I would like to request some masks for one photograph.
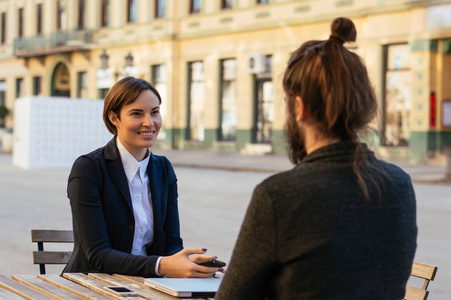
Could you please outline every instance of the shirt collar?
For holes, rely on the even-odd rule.
[[[139,162],[135,159],[121,143],[117,137],[117,147],[119,151],[124,169],[127,178],[131,183],[136,174],[137,170],[139,170],[139,175],[142,183],[143,182],[144,176],[150,159],[151,153],[150,149],[148,149],[148,154],[145,159]]]

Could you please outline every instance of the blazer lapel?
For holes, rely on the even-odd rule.
[[[154,240],[148,253],[155,255],[165,255],[165,235],[163,229],[163,224],[162,199],[161,192],[162,188],[161,175],[162,174],[161,167],[159,163],[152,153],[152,155],[150,158],[147,170],[149,181],[153,211],[154,231]]]
[[[122,163],[119,152],[117,148],[116,137],[114,137],[107,145],[105,148],[105,159],[112,161],[106,165],[109,173],[118,187],[125,199],[130,209],[133,211],[130,193],[125,172]]]

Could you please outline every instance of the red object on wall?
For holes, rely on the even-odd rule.
[[[431,92],[430,97],[430,126],[431,128],[435,128],[436,120],[436,97],[435,92]]]

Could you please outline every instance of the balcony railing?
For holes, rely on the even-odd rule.
[[[48,36],[41,35],[28,38],[19,38],[15,39],[13,44],[14,50],[14,55],[18,57],[29,57],[64,52],[70,52],[88,48],[93,41],[93,30],[83,29],[81,30],[61,31],[53,32]]]

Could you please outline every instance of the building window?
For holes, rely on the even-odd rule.
[[[136,0],[127,0],[127,21],[128,23],[132,23],[136,22],[137,18],[137,7],[138,1]]]
[[[16,78],[16,94],[15,92],[16,99],[20,97],[24,96],[24,85],[23,78]]]
[[[33,95],[38,96],[40,96],[42,92],[42,78],[40,76],[37,76],[33,77]]]
[[[190,63],[188,68],[189,72],[188,81],[189,84],[188,89],[188,97],[187,134],[186,136],[188,140],[199,141],[204,141],[204,118],[205,96],[205,86],[204,81],[203,62],[199,61]]]
[[[100,14],[100,27],[106,27],[108,26],[109,16],[109,0],[101,0]]]
[[[23,21],[24,23],[23,14],[23,8],[19,8],[18,11],[18,37],[23,37],[23,30],[24,26]]]
[[[1,15],[1,44],[5,44],[6,40],[6,19],[7,17],[6,12],[2,12]]]
[[[190,0],[190,14],[192,14],[199,13],[201,9],[202,4],[202,0]]]
[[[78,24],[78,29],[84,29],[85,27],[85,0],[79,0],[78,5],[78,19],[77,26]]]
[[[99,99],[105,99],[106,96],[109,90],[109,88],[103,88],[98,90]]]
[[[411,71],[411,52],[409,44],[397,44],[393,45],[388,45],[384,46],[385,76],[384,82],[383,105],[383,130],[384,134],[382,144],[389,146],[407,146],[410,139],[410,126],[412,101],[411,96],[411,80],[412,76]]]
[[[56,29],[59,30],[64,30],[66,25],[66,5],[65,0],[58,0],[56,3]]]
[[[78,76],[77,95],[78,98],[88,98],[87,92],[88,92],[87,72],[83,71],[84,72],[78,72]]]
[[[259,4],[269,3],[269,0],[256,0],[258,5]]]
[[[153,65],[151,71],[153,84],[159,93],[163,101],[166,101],[167,97],[167,76],[166,65],[160,64],[162,65]],[[167,104],[160,106],[160,114],[163,120],[163,126],[160,130],[160,132],[158,136],[158,140],[166,140],[167,134],[164,129],[164,125],[167,114]]]
[[[234,0],[221,0],[221,9],[232,9],[234,5]]]
[[[220,91],[220,121],[219,140],[226,141],[236,141],[237,113],[237,88],[236,77],[237,65],[235,59],[227,59],[221,61],[221,74],[220,78],[221,82]]]
[[[36,32],[38,35],[42,34],[42,27],[43,22],[42,13],[42,4],[37,4],[36,7]]]
[[[163,18],[165,17],[166,1],[167,0],[155,0],[155,18]]]

